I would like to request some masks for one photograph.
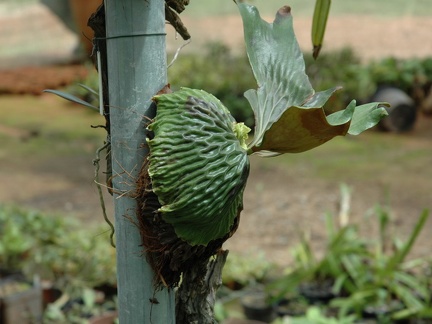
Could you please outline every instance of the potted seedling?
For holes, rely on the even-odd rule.
[[[408,262],[406,259],[429,216],[427,210],[422,213],[406,242],[394,241],[389,240],[387,232],[389,217],[385,209],[378,208],[379,231],[380,235],[375,245],[369,246],[371,253],[361,258],[348,260],[345,262],[346,276],[353,285],[347,296],[333,300],[332,305],[339,308],[342,315],[353,311],[366,316],[393,321],[415,317],[430,309],[430,293],[426,278],[415,274],[415,266],[421,265],[421,260],[412,260]],[[389,251],[385,250],[387,245],[393,248]]]
[[[80,290],[80,294],[75,294],[75,297],[68,296],[67,294],[63,295],[59,300],[49,305],[44,314],[44,323],[51,324],[62,322],[73,323],[105,324],[110,324],[114,323],[117,316],[115,300],[106,300],[94,290],[90,288],[84,288]]]
[[[263,322],[268,323],[275,319],[276,315],[274,304],[270,303],[267,295],[264,290],[251,290],[241,298],[241,304],[245,315],[247,319],[259,321]]]

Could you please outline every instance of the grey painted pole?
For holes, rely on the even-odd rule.
[[[175,323],[174,304],[174,292],[166,290],[154,292],[153,285],[153,273],[142,254],[141,239],[138,231],[129,218],[134,219],[136,214],[136,202],[129,194],[133,195],[135,187],[135,180],[147,152],[144,130],[146,121],[143,116],[154,117],[154,112],[151,108],[151,99],[166,83],[165,25],[164,8],[165,2],[161,0],[105,0],[107,56],[111,130],[113,178],[115,209],[115,218],[117,258],[119,319],[121,324],[139,324],[144,323],[165,324]]]

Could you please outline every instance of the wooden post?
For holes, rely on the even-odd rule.
[[[107,59],[111,130],[113,181],[114,192],[118,285],[119,320],[121,324],[138,323],[170,324],[175,323],[174,304],[174,292],[166,290],[154,292],[153,281],[153,272],[142,254],[141,240],[137,229],[133,222],[136,216],[136,203],[133,197],[137,174],[148,151],[145,145],[145,125],[147,121],[144,117],[154,118],[154,110],[150,100],[166,83],[165,22],[164,12],[165,4],[163,0],[105,0]]]

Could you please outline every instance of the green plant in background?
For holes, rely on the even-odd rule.
[[[26,257],[26,254],[35,241],[31,237],[22,235],[22,228],[11,215],[13,215],[12,208],[0,208],[0,263],[2,270],[7,270],[11,272],[18,271],[20,268],[23,261]]]
[[[379,207],[378,213],[380,236],[369,258],[361,259],[357,262],[345,264],[347,274],[354,284],[354,290],[348,290],[348,297],[342,297],[333,301],[332,305],[337,306],[343,314],[352,311],[360,312],[364,310],[384,314],[380,315],[393,320],[419,316],[423,313],[430,313],[430,293],[426,278],[415,274],[415,268],[422,260],[407,262],[406,258],[419,234],[428,219],[428,212],[424,210],[407,240],[402,243],[398,241],[387,242],[388,213]],[[385,251],[385,247],[389,243],[392,248],[390,252]]]
[[[228,258],[224,267],[224,271],[222,276],[223,284],[229,287],[239,285],[240,287],[253,286],[259,283],[263,283],[268,277],[271,272],[275,269],[275,265],[267,261],[263,253],[260,253],[252,255],[241,255],[230,253],[230,257]]]
[[[92,289],[84,288],[81,292],[79,301],[70,303],[70,300],[65,300],[61,298],[55,302],[48,305],[43,316],[43,324],[56,324],[60,323],[79,324],[89,323],[88,319],[93,316],[98,316],[104,314],[106,315],[109,311],[113,312],[116,308],[116,300],[111,300],[100,303],[96,292]],[[115,323],[113,321],[109,323]]]
[[[404,60],[391,57],[371,62],[368,68],[371,80],[376,84],[380,84],[396,86],[408,93],[414,86],[423,84],[432,79],[431,60],[430,58],[422,59],[416,59],[418,58]]]
[[[427,211],[423,212],[406,242],[401,242],[389,236],[388,229],[390,222],[390,216],[385,208],[377,207],[376,212],[379,230],[379,234],[376,240],[360,236],[356,225],[348,223],[336,227],[332,216],[327,214],[327,240],[326,249],[322,258],[318,259],[314,254],[309,241],[304,236],[300,243],[294,250],[294,265],[287,274],[268,285],[268,291],[273,300],[279,300],[284,297],[299,293],[311,296],[309,291],[304,287],[314,288],[314,296],[323,296],[321,290],[326,289],[330,293],[330,306],[339,310],[339,316],[342,318],[354,312],[359,319],[368,313],[388,322],[404,318],[427,317],[431,314],[430,293],[427,278],[419,273],[418,269],[425,261],[420,259],[416,260],[406,261],[407,256],[411,250],[415,241],[428,218]]]
[[[356,318],[354,315],[350,315],[338,318],[332,317],[327,316],[323,310],[316,306],[312,306],[307,310],[305,315],[293,318],[284,318],[278,319],[272,322],[272,324],[332,324],[349,324],[356,323]]]
[[[331,297],[336,296],[342,292],[352,291],[356,289],[352,279],[347,275],[346,266],[351,264],[360,262],[371,254],[364,239],[358,237],[357,228],[354,224],[349,224],[340,228],[336,226],[332,215],[326,214],[327,232],[327,241],[324,255],[320,260],[315,256],[309,239],[303,235],[299,244],[293,249],[294,263],[292,269],[289,269],[287,274],[269,285],[269,291],[273,298],[277,300],[282,298],[288,294],[296,293],[299,288],[303,285],[313,285],[319,290],[324,289],[323,294],[331,294]]]
[[[49,280],[56,287],[73,295],[75,291],[79,294],[81,289],[105,284],[114,285],[116,281],[115,262],[115,252],[106,243],[106,234],[100,235],[105,230],[97,228],[80,229],[79,224],[71,219],[60,217],[48,216],[38,212],[24,210],[14,207],[0,205],[0,255],[0,264],[10,271],[22,271],[28,279],[37,275],[43,280]]]
[[[0,257],[1,263],[9,269],[16,270],[21,270],[26,262],[37,255],[37,248],[43,247],[51,245],[56,245],[61,238],[64,237],[66,230],[72,222],[58,217],[52,219],[38,212],[22,210],[16,207],[0,205],[0,227],[1,231],[0,240]]]
[[[51,280],[55,286],[72,295],[84,288],[105,285],[115,286],[116,282],[115,257],[115,252],[106,245],[106,235],[100,236],[102,229],[78,230],[67,232],[67,228],[63,228],[65,234],[58,238],[54,243],[48,244],[40,244],[34,252],[33,256],[25,263],[24,272],[29,275],[33,272],[39,273],[45,279]]]

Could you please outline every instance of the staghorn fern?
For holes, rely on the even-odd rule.
[[[377,124],[386,113],[380,103],[371,103],[357,107],[354,100],[343,110],[326,116],[323,106],[339,87],[315,93],[306,74],[304,60],[293,31],[290,8],[286,6],[279,10],[273,23],[268,23],[262,20],[256,8],[239,2],[238,6],[243,20],[247,53],[259,88],[246,91],[245,96],[254,110],[256,124],[253,140],[247,145],[248,128],[242,123],[237,123],[218,99],[202,90],[183,88],[173,93],[167,91],[154,97],[157,107],[156,118],[148,125],[149,136],[148,143],[150,154],[143,167],[138,184],[140,190],[138,194],[140,227],[144,245],[160,282],[168,286],[173,286],[179,283],[181,273],[198,262],[206,262],[236,230],[243,205],[243,193],[249,172],[248,154],[257,153],[264,156],[301,152],[314,148],[339,135],[357,134]]]
[[[357,135],[374,126],[386,115],[385,103],[373,103],[357,106],[354,99],[344,110],[327,115],[323,107],[340,87],[317,92],[313,89],[305,72],[304,59],[294,34],[290,7],[286,6],[279,9],[272,24],[262,20],[257,9],[253,6],[242,3],[237,3],[243,22],[247,55],[259,88],[247,90],[244,95],[252,107],[255,117],[254,138],[248,143],[249,128],[240,122],[236,122],[227,109],[218,99],[203,90],[183,88],[173,93],[167,87],[152,99],[157,105],[156,116],[148,127],[148,145],[150,153],[143,165],[137,181],[138,226],[149,260],[157,275],[156,282],[170,287],[178,285],[182,273],[194,266],[206,263],[209,258],[220,250],[224,241],[231,237],[237,229],[243,205],[243,194],[249,173],[249,155],[255,153],[264,156],[303,152],[323,144],[336,136]],[[45,90],[74,102],[96,109],[98,108],[70,94],[54,90]],[[90,92],[95,92],[84,86]]]

